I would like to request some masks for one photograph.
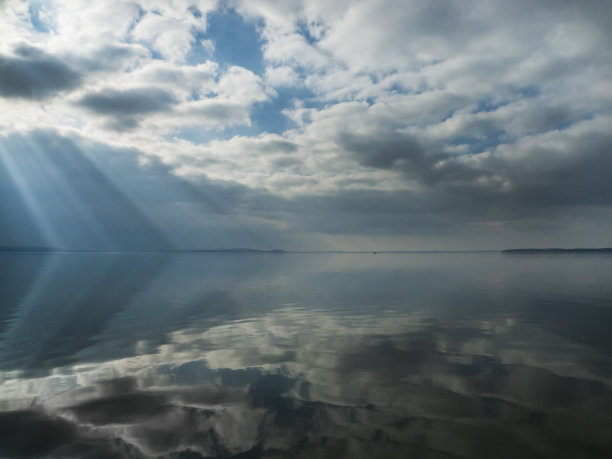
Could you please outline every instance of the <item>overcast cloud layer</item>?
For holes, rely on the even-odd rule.
[[[211,1],[168,0],[91,2],[84,0],[5,0],[0,5],[0,245],[50,245],[68,248],[206,248],[236,246],[295,249],[481,249],[521,246],[612,246],[612,3],[606,0],[470,1],[422,0],[336,1]]]

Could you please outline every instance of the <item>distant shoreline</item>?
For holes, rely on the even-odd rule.
[[[531,248],[527,249],[511,249],[503,250],[502,253],[507,254],[612,254],[612,248],[573,248],[569,249],[557,248],[552,248],[536,249]]]

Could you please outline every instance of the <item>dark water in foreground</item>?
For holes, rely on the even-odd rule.
[[[392,254],[286,254],[282,255],[222,254],[0,254],[0,457],[99,458],[197,458],[204,457],[277,458],[400,457],[425,458],[612,458],[612,255]]]

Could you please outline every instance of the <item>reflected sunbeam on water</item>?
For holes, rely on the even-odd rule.
[[[145,254],[5,254],[0,256],[0,437],[0,456],[57,458],[106,457],[140,458],[257,457],[414,457],[423,458],[610,457],[612,422],[612,339],[607,332],[612,319],[612,258],[601,256],[505,256],[501,254],[287,254],[283,255]]]

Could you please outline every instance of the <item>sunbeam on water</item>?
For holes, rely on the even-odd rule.
[[[0,296],[0,454],[9,457],[127,457],[424,457],[428,458],[549,457],[610,457],[612,443],[608,435],[612,427],[612,342],[606,330],[610,320],[612,260],[605,256],[511,256],[499,254],[241,254],[1,254],[0,263],[3,286]]]

